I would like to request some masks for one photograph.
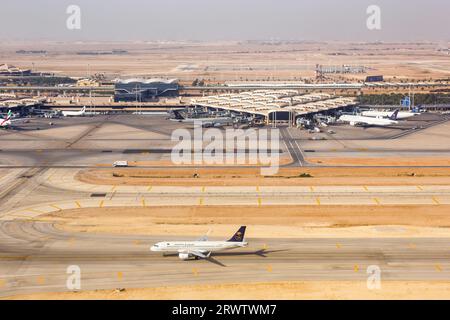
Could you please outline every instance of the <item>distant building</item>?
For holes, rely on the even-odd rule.
[[[80,79],[79,81],[78,79],[76,86],[79,87],[100,87],[101,83],[97,81],[92,79]]]
[[[177,79],[168,80],[156,78],[152,79],[139,79],[117,80],[115,84],[114,102],[125,101],[137,101],[139,102],[154,101],[161,97],[174,97],[179,95],[179,85]]]
[[[367,76],[365,82],[382,82],[384,81],[384,77],[382,76]]]
[[[0,64],[0,75],[4,76],[5,75],[14,76],[18,76],[31,75],[31,70],[29,69],[23,69],[23,70],[11,65],[5,64]]]

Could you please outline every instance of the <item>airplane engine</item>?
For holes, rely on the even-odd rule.
[[[190,255],[187,253],[179,253],[179,258],[182,260],[188,260],[190,259]]]

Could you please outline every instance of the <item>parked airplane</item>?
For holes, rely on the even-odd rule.
[[[11,127],[14,122],[26,121],[24,120],[26,119],[18,118],[13,118],[13,114],[12,114],[11,110],[9,110],[7,116],[4,118],[0,118],[0,128],[6,129]]]
[[[6,117],[4,118],[0,118],[0,126],[3,128],[5,128],[11,125],[11,118],[12,114],[11,111],[8,111],[8,113]]]
[[[367,126],[365,125],[382,126],[387,126],[391,125],[398,124],[397,117],[399,110],[395,110],[388,118],[376,117],[377,118],[372,117],[357,115],[342,115],[339,119],[339,121],[344,122],[348,122],[350,125],[355,126],[360,125]]]
[[[150,248],[151,251],[156,252],[173,252],[178,253],[179,258],[182,260],[188,260],[192,258],[197,260],[200,259],[209,259],[212,252],[237,248],[245,247],[249,244],[244,241],[246,226],[241,226],[237,232],[227,241],[208,241],[208,236],[206,235],[196,241],[169,241],[157,243]]]
[[[383,118],[387,118],[391,116],[393,112],[389,111],[382,111],[371,110],[367,111],[364,111],[360,114],[363,116],[379,118],[379,117]],[[409,111],[399,111],[397,115],[397,119],[404,119],[412,117],[416,115],[418,115],[421,113]]]
[[[228,125],[232,125],[234,123],[234,119],[230,117],[200,117],[188,118],[183,115],[179,110],[174,110],[172,111],[175,117],[170,119],[170,120],[179,122],[188,123],[201,123],[202,127],[220,127]]]
[[[77,117],[84,116],[86,112],[86,108],[85,106],[79,111],[62,111],[62,115],[65,117]]]

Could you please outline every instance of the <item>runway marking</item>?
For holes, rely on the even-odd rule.
[[[359,266],[358,265],[354,265],[354,272],[359,272]]]
[[[119,271],[118,273],[117,271],[117,276],[118,280],[122,280],[123,278],[123,273]]]
[[[311,186],[309,187],[311,192],[314,192],[314,187]]]
[[[271,265],[268,265],[266,269],[268,273],[269,271],[269,273],[273,272],[273,269]]]
[[[315,199],[318,206],[320,206],[321,205],[321,201],[319,197],[315,197],[317,198]]]
[[[202,193],[204,193],[206,188],[205,187],[204,185],[201,190]]]
[[[146,204],[145,199],[142,199],[142,206],[145,207],[146,207]]]
[[[199,205],[202,206],[203,204],[203,198],[199,198]]]
[[[37,277],[37,280],[36,280],[39,285],[44,285],[45,283],[45,277],[41,276]]]
[[[440,205],[440,203],[438,199],[434,196],[433,195],[432,199],[435,204]]]
[[[103,208],[104,204],[104,200],[101,200],[99,203],[99,207],[102,208]]]
[[[435,267],[436,271],[438,272],[442,272],[442,268],[440,264],[436,264]]]
[[[336,246],[339,250],[341,248],[341,244],[339,243],[337,243]]]
[[[260,190],[259,186],[256,186],[256,192],[260,192]]]
[[[419,186],[416,186],[418,190],[423,191],[423,187]]]
[[[149,193],[152,189],[152,186],[149,186],[147,190]]]
[[[75,203],[78,208],[82,208],[81,203],[80,205],[79,201],[75,201]]]
[[[29,208],[31,209],[26,209],[29,211],[30,211],[40,214],[45,214],[46,212],[40,210]]]
[[[27,256],[0,256],[0,261],[19,261],[26,260],[27,258]]]
[[[263,246],[263,250],[267,250],[268,248],[267,244],[264,244]]]
[[[113,192],[116,190],[117,186],[118,185],[114,185],[111,189],[110,191]]]
[[[258,197],[258,206],[261,206],[262,205],[262,201],[261,197]]]
[[[52,204],[49,206],[58,210],[59,211],[63,211],[61,210],[63,209],[58,206],[54,204]]]
[[[373,201],[378,205],[382,204],[381,203],[379,199],[377,198],[373,198]]]
[[[9,216],[21,218],[31,218],[27,215],[24,215],[13,213],[7,215]]]
[[[50,175],[49,176],[47,179],[48,182],[51,182],[51,180],[55,173],[54,173]]]
[[[367,186],[363,186],[364,189],[367,193],[369,190]]]
[[[194,276],[198,276],[199,273],[197,268],[192,268],[192,272]]]

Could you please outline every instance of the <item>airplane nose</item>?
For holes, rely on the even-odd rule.
[[[156,251],[156,247],[155,246],[151,246],[150,251]]]

